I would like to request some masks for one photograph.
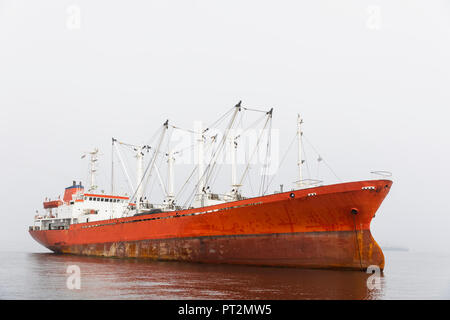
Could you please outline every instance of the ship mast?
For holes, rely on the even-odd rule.
[[[112,140],[111,157],[111,195],[114,195],[114,144],[116,140],[113,137]]]
[[[203,197],[204,189],[204,149],[203,151],[204,145],[204,139],[202,126],[202,122],[198,121],[196,122],[195,123],[195,130],[197,137],[197,150],[198,172],[198,179],[197,198],[200,202],[202,206],[204,201]]]
[[[143,192],[143,187],[141,182],[143,178],[143,157],[144,155],[142,151],[143,151],[143,147],[138,147],[140,148],[137,148],[136,158],[137,162],[136,177],[136,184],[137,188],[136,193],[136,212],[139,212],[140,209]]]
[[[298,161],[297,163],[298,167],[299,179],[297,183],[297,188],[302,188],[303,184],[302,165],[303,162],[302,157],[302,131],[301,126],[303,122],[303,120],[300,115],[301,114],[298,114],[297,121],[297,128],[298,148]]]
[[[238,190],[242,185],[237,183],[237,149],[238,145],[237,141],[236,141],[238,137],[233,134],[230,137],[230,141],[231,161],[231,183],[232,189],[235,194],[238,194]]]
[[[90,184],[89,191],[92,191],[96,189],[97,188],[96,181],[96,174],[97,170],[96,163],[98,160],[98,154],[99,150],[96,148],[93,150],[95,151],[89,152],[90,156],[90,171],[89,169],[90,177]]]
[[[174,163],[174,155],[173,151],[169,148],[168,155],[168,184],[167,203],[172,204],[174,200],[174,167],[173,169]]]

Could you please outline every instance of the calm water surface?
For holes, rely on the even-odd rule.
[[[450,299],[450,255],[396,251],[385,251],[386,261],[386,268],[381,278],[381,289],[369,290],[366,285],[369,274],[349,271],[311,270],[297,269],[223,265],[213,265],[173,262],[159,262],[131,259],[121,259],[86,257],[45,253],[0,253],[0,299]],[[67,268],[71,265],[79,265],[81,272],[81,290],[67,290]]]

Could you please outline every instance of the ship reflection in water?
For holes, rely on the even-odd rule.
[[[374,299],[381,297],[383,289],[369,291],[366,284],[369,274],[351,271],[317,270],[226,265],[213,265],[177,262],[164,262],[133,259],[122,259],[87,257],[68,255],[57,255],[49,253],[26,254],[26,264],[32,269],[27,278],[28,294],[24,297],[15,297],[29,299],[180,299]],[[69,276],[66,272],[69,265],[78,265],[81,272],[81,290],[67,290],[66,281]]]
[[[386,257],[386,267],[380,281],[381,286],[380,290],[369,290],[366,285],[369,274],[363,272],[260,267],[224,265],[213,265],[173,262],[160,262],[130,259],[97,258],[68,255],[57,255],[49,253],[12,253],[0,252],[0,299],[189,299],[426,299],[450,299],[450,254],[423,253],[387,250],[384,252]],[[81,273],[81,290],[68,290],[67,281],[71,274],[67,273],[68,266],[78,265]]]

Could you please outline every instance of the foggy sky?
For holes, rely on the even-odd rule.
[[[110,173],[110,137],[121,137],[124,141],[145,142],[167,118],[179,125],[191,128],[194,121],[212,122],[241,99],[249,107],[274,108],[273,126],[280,130],[283,151],[295,130],[296,113],[301,113],[305,120],[304,133],[343,181],[368,179],[372,170],[392,171],[394,184],[372,223],[373,236],[381,246],[405,246],[414,250],[449,251],[450,236],[449,173],[450,41],[450,3],[446,1],[321,1],[212,1],[208,0],[174,1],[43,1],[0,0],[0,110],[2,222],[0,237],[0,250],[35,251],[43,249],[27,234],[28,226],[32,224],[35,210],[40,209],[44,198],[57,196],[74,180],[86,180],[87,162],[80,159],[81,154],[95,147],[102,149],[100,174],[106,176]],[[297,178],[295,151],[278,174],[273,190],[281,183],[288,185]],[[72,19],[73,7],[80,12],[79,29]],[[334,183],[333,176],[324,173],[325,182]]]

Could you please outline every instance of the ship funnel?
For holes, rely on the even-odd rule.
[[[73,181],[73,185],[66,188],[65,189],[64,195],[63,197],[63,201],[67,203],[73,200],[73,195],[74,195],[81,192],[81,194],[84,190],[84,188],[81,184],[81,182],[78,186],[76,183],[76,181]]]

